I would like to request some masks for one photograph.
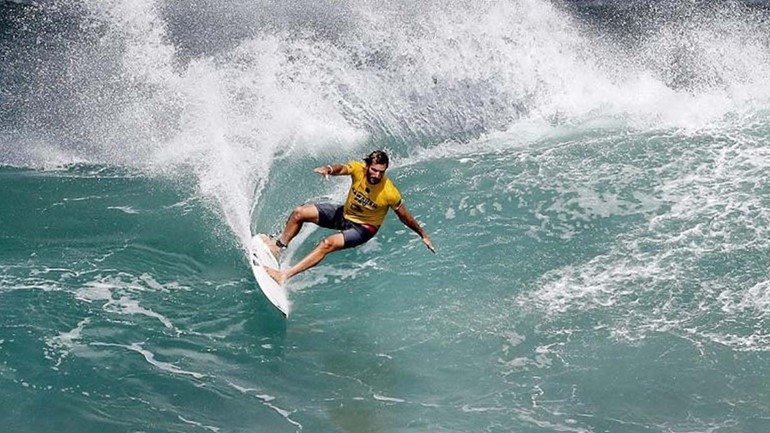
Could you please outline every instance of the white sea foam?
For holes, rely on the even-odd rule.
[[[187,375],[191,376],[197,379],[203,379],[206,375],[197,372],[184,370],[171,363],[157,360],[154,353],[144,348],[142,343],[133,343],[129,345],[125,345],[109,343],[93,342],[89,345],[97,347],[117,347],[124,348],[137,353],[141,354],[148,363],[161,370],[172,374]]]
[[[109,276],[99,276],[94,280],[87,283],[75,292],[75,298],[87,302],[103,301],[102,308],[107,312],[126,315],[141,315],[158,320],[167,328],[174,328],[173,323],[165,316],[142,306],[139,300],[134,297],[136,293],[147,291],[166,291],[178,289],[183,287],[173,282],[163,286],[146,273],[138,277],[132,277],[127,275]]]
[[[106,209],[117,210],[127,214],[137,214],[140,212],[139,211],[129,206],[110,206]]]
[[[732,315],[747,314],[764,318],[770,315],[770,281],[765,280],[757,283],[746,289],[739,287],[734,287],[728,288],[719,293],[717,300],[720,302],[722,310]]]
[[[245,394],[252,394],[263,403],[262,404],[279,414],[291,424],[302,430],[304,426],[291,418],[292,412],[281,408],[271,403],[277,398],[267,394],[253,394],[258,389],[244,387],[228,381],[228,384],[239,391]]]
[[[770,212],[763,194],[757,194],[770,179],[765,168],[769,153],[762,144],[740,136],[706,136],[697,141],[660,138],[664,142],[671,142],[681,154],[647,170],[657,176],[653,184],[656,188],[644,202],[654,205],[588,200],[597,183],[610,181],[615,186],[648,176],[632,171],[618,173],[589,171],[569,173],[575,186],[560,188],[561,196],[579,198],[568,205],[566,201],[551,207],[549,211],[567,215],[566,221],[622,215],[642,215],[648,223],[633,226],[630,231],[618,235],[606,251],[582,263],[573,263],[545,274],[532,294],[521,296],[522,306],[528,298],[553,316],[578,311],[625,312],[614,319],[612,334],[619,338],[638,339],[651,332],[670,332],[696,339],[716,341],[741,350],[770,350],[767,332],[756,332],[756,325],[766,317],[768,304],[766,270],[754,263],[770,248]],[[745,326],[722,327],[725,319]]]
[[[219,427],[205,425],[199,422],[195,421],[189,420],[180,415],[179,414],[178,419],[188,424],[207,430],[217,433],[221,430]]]
[[[375,400],[384,402],[395,403],[403,403],[407,401],[405,400],[400,398],[392,397],[381,395],[375,393],[372,396]]]
[[[52,359],[58,355],[55,366],[59,366],[64,358],[65,358],[78,343],[78,340],[80,340],[85,326],[90,323],[90,319],[86,318],[79,322],[76,327],[71,330],[52,337],[46,338],[45,342],[49,349],[46,352],[46,357]]]

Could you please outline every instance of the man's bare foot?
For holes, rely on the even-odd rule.
[[[269,275],[280,285],[283,285],[287,279],[285,273],[279,270],[272,268],[264,266],[264,268]]]
[[[273,255],[276,259],[277,260],[279,260],[281,255],[281,250],[276,244],[275,240],[261,233],[260,237],[262,240],[268,247]]]

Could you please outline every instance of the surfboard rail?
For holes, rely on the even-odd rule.
[[[252,237],[249,254],[249,262],[258,286],[267,299],[287,318],[291,310],[291,302],[288,298],[288,292],[285,286],[279,284],[265,271],[265,266],[277,269],[281,268],[278,262],[271,252],[268,246],[261,238],[262,234],[257,234]]]

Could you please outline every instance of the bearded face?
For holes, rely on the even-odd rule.
[[[380,164],[375,163],[367,165],[366,177],[368,184],[375,185],[381,182],[383,178],[388,166],[385,164]]]

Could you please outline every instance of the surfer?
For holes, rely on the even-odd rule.
[[[420,236],[421,240],[432,253],[436,252],[429,236],[406,208],[395,185],[385,174],[389,164],[389,157],[384,151],[378,150],[370,153],[363,161],[352,161],[345,164],[334,164],[316,168],[314,172],[324,176],[338,176],[347,175],[351,177],[351,185],[345,204],[340,206],[328,203],[314,203],[302,205],[292,210],[282,234],[273,238],[262,235],[265,242],[277,258],[298,233],[305,222],[310,222],[322,227],[340,231],[323,239],[308,255],[291,267],[283,271],[266,267],[267,273],[281,285],[291,277],[316,265],[324,259],[327,254],[341,249],[359,246],[373,238],[385,219],[388,209],[393,209],[400,221]]]

